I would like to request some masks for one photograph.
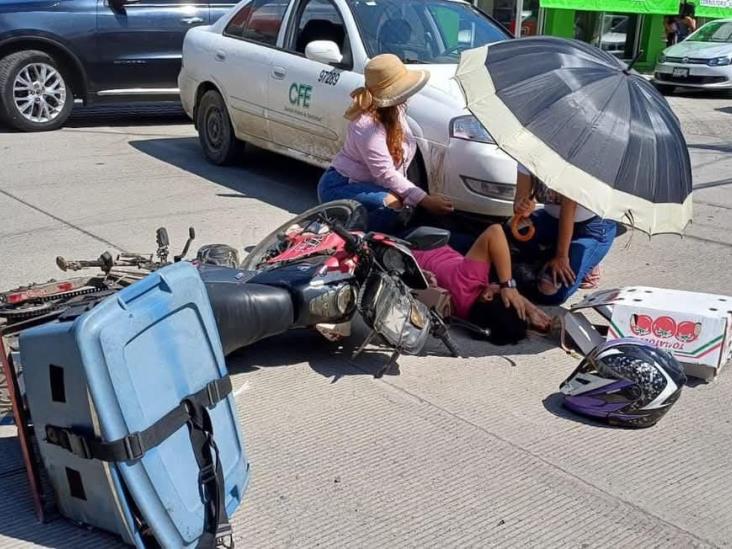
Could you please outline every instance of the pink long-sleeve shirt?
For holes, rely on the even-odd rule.
[[[425,196],[426,192],[414,185],[406,176],[406,170],[414,156],[416,149],[415,139],[403,115],[401,116],[405,139],[404,148],[404,161],[401,166],[396,167],[387,147],[386,131],[383,125],[368,114],[364,114],[349,123],[345,143],[333,160],[331,166],[352,182],[373,182],[396,194],[407,206],[416,206]]]

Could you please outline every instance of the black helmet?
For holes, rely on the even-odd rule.
[[[202,264],[215,265],[229,267],[236,269],[239,265],[239,256],[236,249],[225,244],[207,244],[198,249],[196,260]]]
[[[564,406],[577,413],[606,421],[611,424],[628,427],[648,427],[654,425],[668,410],[679,397],[686,378],[680,365],[673,356],[640,340],[625,338],[601,344],[588,354],[575,371],[561,384],[560,389],[564,396]]]

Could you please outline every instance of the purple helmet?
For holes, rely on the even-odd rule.
[[[573,373],[561,384],[560,389],[564,396],[564,406],[577,413],[620,426],[631,427],[648,427],[654,425],[677,400],[686,381],[686,377],[680,365],[673,356],[642,341],[630,337],[601,344],[588,354]]]

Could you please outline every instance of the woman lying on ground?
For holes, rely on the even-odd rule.
[[[524,293],[539,304],[558,305],[563,303],[583,285],[583,281],[592,281],[600,263],[610,250],[617,233],[616,221],[602,219],[577,203],[549,189],[520,167],[514,207],[515,215],[530,218],[535,228],[535,235],[528,242],[514,242],[519,253],[514,262],[540,263],[538,277],[526,284],[519,278],[519,285]],[[537,200],[544,204],[543,208],[535,211]]]
[[[410,71],[395,55],[383,54],[372,58],[365,67],[365,86],[352,92],[353,103],[344,115],[350,120],[344,145],[320,180],[317,194],[321,203],[339,199],[352,199],[361,203],[369,212],[369,230],[390,233],[396,232],[400,227],[400,211],[405,206],[418,206],[435,215],[444,215],[453,211],[453,205],[442,195],[430,195],[406,178],[406,171],[415,154],[417,143],[406,121],[406,100],[424,87],[430,75],[425,71]]]
[[[481,327],[490,329],[493,333],[492,341],[499,344],[514,343],[525,337],[527,325],[541,332],[549,331],[551,318],[519,293],[512,277],[511,260],[507,239],[501,225],[492,225],[481,234],[464,257],[448,245],[430,251],[413,251],[415,258],[422,269],[434,275],[437,285],[450,293],[455,315]],[[489,279],[490,269],[494,269],[498,284],[491,284]]]

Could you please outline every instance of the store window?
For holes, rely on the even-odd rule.
[[[643,16],[637,14],[582,11],[577,11],[575,17],[575,38],[592,44],[621,59],[629,60],[634,58],[638,47],[638,37]]]

